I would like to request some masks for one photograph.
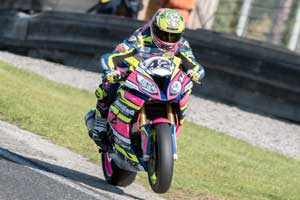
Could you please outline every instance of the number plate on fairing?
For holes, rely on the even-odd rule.
[[[142,67],[148,74],[152,75],[161,76],[159,77],[169,76],[171,75],[175,67],[175,66],[171,61],[166,58],[160,57],[153,57],[148,59],[143,62]]]

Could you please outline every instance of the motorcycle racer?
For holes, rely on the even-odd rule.
[[[185,23],[183,18],[176,10],[165,8],[157,11],[149,22],[134,32],[132,36],[117,45],[113,52],[102,56],[100,60],[100,68],[103,73],[102,82],[96,90],[95,93],[97,99],[96,110],[91,110],[85,114],[86,125],[87,125],[89,131],[89,135],[95,142],[99,146],[103,149],[106,148],[107,143],[106,140],[108,108],[114,99],[119,85],[117,80],[119,80],[121,73],[116,67],[122,67],[124,59],[136,55],[147,56],[147,53],[154,52],[162,56],[169,57],[176,56],[181,59],[182,70],[189,75],[192,80],[197,82],[205,76],[204,68],[196,61],[191,48],[188,42],[182,35],[185,29]]]

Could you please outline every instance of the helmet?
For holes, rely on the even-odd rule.
[[[184,31],[185,27],[185,23],[183,18],[176,10],[172,9],[164,8],[166,9],[159,9],[155,14],[152,19],[150,23],[151,31],[151,35],[154,42],[157,47],[166,50],[170,50],[174,48],[175,46],[179,41]]]

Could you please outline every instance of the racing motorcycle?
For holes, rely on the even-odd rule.
[[[109,184],[120,186],[127,186],[133,182],[138,171],[147,171],[150,185],[154,192],[159,193],[165,193],[169,188],[172,181],[174,160],[177,160],[177,149],[176,140],[181,131],[184,120],[184,114],[187,107],[187,103],[193,84],[189,76],[181,70],[181,62],[180,58],[176,57],[169,58],[160,56],[155,56],[145,59],[134,57],[125,58],[124,62],[129,70],[120,69],[129,72],[124,77],[121,83],[114,101],[109,108],[108,121],[108,135],[109,141],[112,145],[110,149],[102,152],[102,165],[105,178]]]

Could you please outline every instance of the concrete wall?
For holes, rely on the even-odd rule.
[[[194,94],[205,97],[227,102],[240,107],[282,118],[300,122],[300,56],[285,49],[227,35],[204,30],[188,30],[185,35],[190,42],[197,59],[206,67],[207,75],[201,87],[195,85]],[[47,12],[31,16],[13,12],[0,12],[0,22],[3,27],[0,31],[0,49],[7,50],[35,57],[43,58],[53,61],[94,71],[98,71],[98,59],[101,54],[112,50],[113,46],[120,42],[131,34],[137,27],[141,26],[143,22],[117,17],[97,15],[89,15],[70,13]]]

